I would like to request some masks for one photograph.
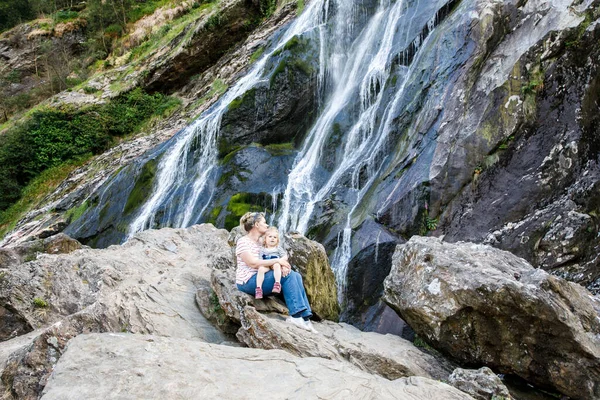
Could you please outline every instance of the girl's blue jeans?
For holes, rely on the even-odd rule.
[[[282,293],[290,315],[299,314],[303,317],[310,317],[312,314],[311,310],[301,276],[298,272],[291,271],[289,275],[281,278]],[[262,286],[263,294],[267,296],[272,294],[272,289],[275,282],[273,271],[271,270],[265,274],[265,278]],[[256,278],[256,274],[244,284],[237,284],[238,289],[243,292],[251,295],[255,295],[256,283]]]

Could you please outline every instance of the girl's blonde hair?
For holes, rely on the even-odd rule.
[[[272,226],[268,228],[265,233],[265,237],[269,232],[273,232],[276,234],[277,238],[277,245],[278,247],[280,243],[279,232],[277,228],[277,227]]]
[[[260,218],[265,218],[264,213],[260,212],[246,212],[240,219],[240,226],[247,232],[248,232],[253,228],[254,224],[260,220]]]

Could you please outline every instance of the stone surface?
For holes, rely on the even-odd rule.
[[[8,330],[2,329],[4,343],[0,343],[0,365],[6,365],[1,374],[2,389],[18,393],[17,399],[36,397],[68,341],[82,332],[119,332],[144,333],[183,338],[190,338],[218,343],[231,341],[230,337],[217,330],[199,312],[196,302],[196,293],[210,284],[210,275],[215,266],[232,268],[233,261],[227,239],[227,231],[205,224],[183,230],[165,229],[158,231],[149,230],[135,236],[124,245],[101,250],[81,249],[69,254],[39,255],[35,261],[9,266],[0,282],[0,305],[12,314],[3,313],[0,326],[11,326]],[[22,345],[23,336],[12,337],[35,329]]]
[[[288,253],[289,261],[297,270],[302,276],[311,308],[317,318],[326,319],[336,321],[339,316],[339,306],[337,300],[337,289],[334,275],[331,269],[327,255],[324,248],[320,243],[310,240],[302,235],[297,233],[284,234],[284,248]]]
[[[444,383],[421,377],[404,378],[391,381],[364,372],[346,363],[316,358],[300,358],[278,350],[269,351],[213,345],[191,340],[167,338],[154,336],[118,334],[92,334],[80,336],[71,341],[66,352],[55,369],[44,391],[42,400],[95,399],[103,399],[115,396],[124,399],[142,398],[149,399],[182,398],[244,398],[267,397],[277,399],[304,399],[311,398],[334,399],[362,398],[366,399],[447,400],[471,399],[471,397]]]
[[[551,275],[540,269],[535,269],[524,260],[509,253],[487,246],[468,243],[445,243],[438,239],[414,236],[408,243],[398,246],[394,255],[392,271],[385,282],[385,301],[405,319],[417,333],[435,348],[467,365],[486,365],[499,372],[516,374],[535,384],[555,389],[574,398],[583,399],[600,397],[600,301],[582,287]]]
[[[454,367],[451,363],[434,357],[421,351],[410,342],[394,335],[383,335],[372,332],[366,333],[346,324],[339,324],[329,321],[313,322],[319,334],[315,334],[285,322],[287,310],[277,299],[270,297],[257,301],[251,296],[237,290],[234,286],[234,272],[214,270],[213,274],[212,287],[218,299],[220,306],[228,319],[239,327],[236,335],[239,341],[249,347],[271,349],[282,349],[301,357],[320,357],[335,360],[347,360],[369,373],[374,373],[389,379],[411,376],[421,376],[445,380]]]
[[[449,384],[470,395],[475,399],[480,400],[490,400],[496,398],[510,399],[511,397],[509,392],[498,376],[494,374],[492,370],[486,367],[483,367],[477,370],[469,370],[458,368],[452,373],[448,379]]]
[[[31,240],[13,247],[0,248],[0,269],[7,268],[9,264],[20,264],[24,262],[34,260],[38,254],[46,253],[47,254],[66,254],[85,247],[76,240],[62,233],[61,233],[42,239]]]

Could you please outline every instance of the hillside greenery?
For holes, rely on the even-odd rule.
[[[93,155],[101,153],[109,148],[121,138],[137,131],[151,116],[164,116],[179,105],[179,100],[159,93],[148,94],[137,88],[130,92],[122,95],[105,104],[87,106],[82,108],[65,105],[58,108],[42,107],[32,112],[30,118],[19,124],[15,125],[0,137],[0,231],[4,231],[14,218],[27,203],[17,203],[26,194],[31,194],[32,190],[28,185],[34,185],[36,192],[44,187],[38,178],[42,177],[51,180],[54,175],[64,175],[64,170],[71,170]],[[44,173],[51,170],[50,175]]]

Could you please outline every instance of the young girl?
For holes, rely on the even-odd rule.
[[[286,253],[279,245],[279,233],[276,227],[269,227],[265,233],[264,238],[264,244],[259,254],[260,257],[265,260],[274,259],[284,257]],[[263,298],[262,284],[264,280],[265,274],[269,269],[273,269],[275,283],[272,290],[273,293],[281,293],[281,266],[278,262],[269,267],[259,267],[257,272],[255,298],[259,299]]]

